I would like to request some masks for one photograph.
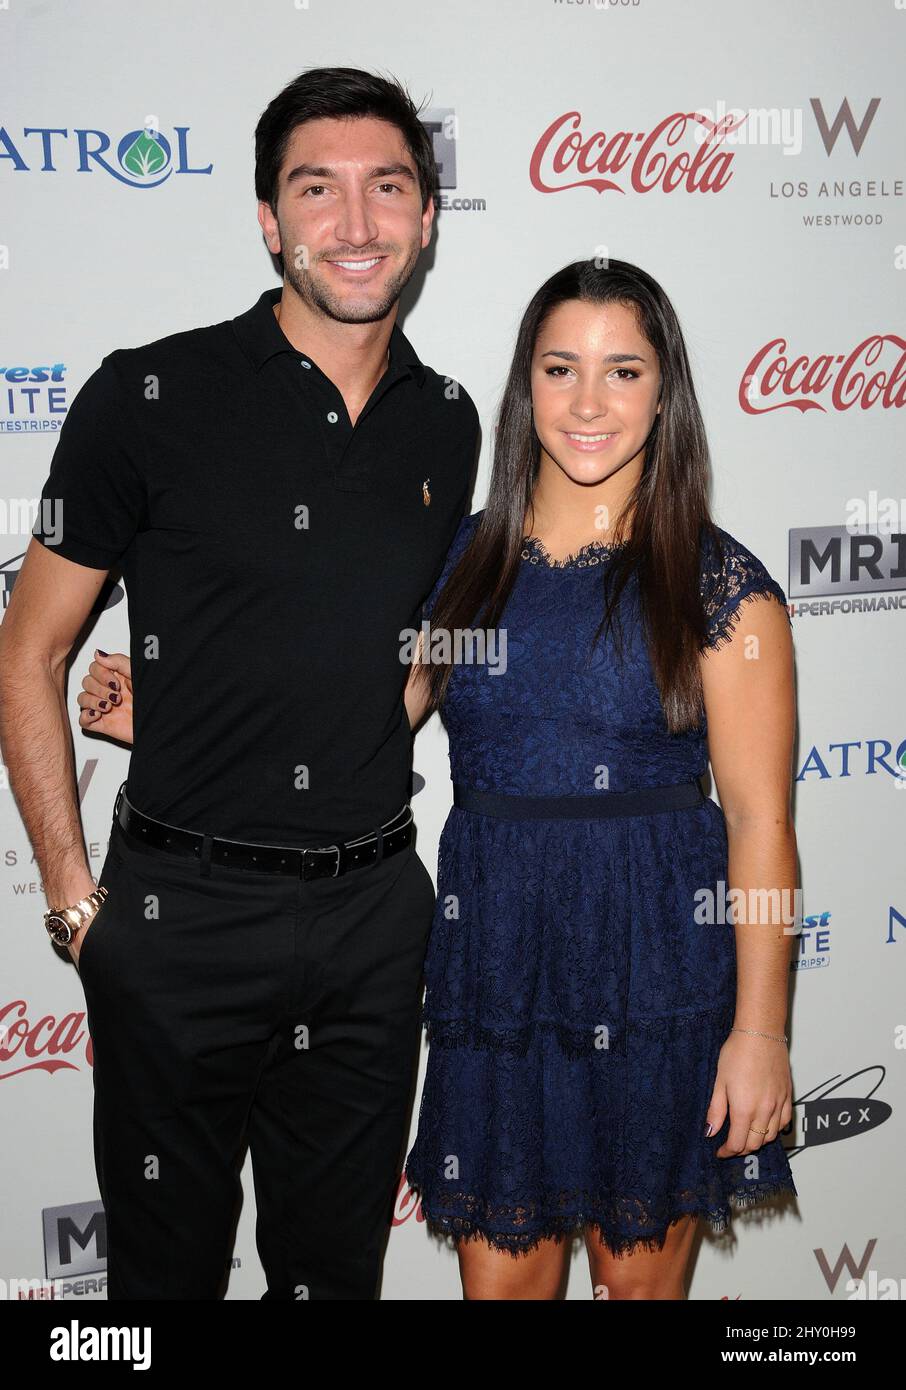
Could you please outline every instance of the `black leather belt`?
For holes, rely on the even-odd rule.
[[[591,795],[529,796],[482,792],[454,784],[454,805],[468,812],[513,820],[575,818],[584,819],[628,815],[640,815],[698,806],[706,800],[697,778],[688,782],[666,786],[642,788],[625,792],[604,791]]]
[[[404,849],[412,841],[413,817],[408,803],[388,822],[369,833],[351,841],[323,847],[305,848],[238,841],[187,830],[150,817],[137,810],[126,798],[124,781],[119,790],[113,814],[122,829],[142,843],[182,857],[196,858],[199,862],[242,868],[255,872],[292,875],[306,880],[339,876],[351,870],[367,867]]]

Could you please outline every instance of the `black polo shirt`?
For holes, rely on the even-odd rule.
[[[311,846],[353,836],[391,818],[409,794],[411,738],[402,698],[407,671],[400,658],[400,632],[418,626],[421,603],[433,587],[467,501],[479,430],[477,410],[465,389],[423,365],[397,324],[391,332],[389,364],[353,427],[342,396],[312,358],[292,347],[272,313],[282,289],[272,289],[237,318],[110,353],[71,401],[41,497],[62,503],[62,540],[56,551],[79,565],[121,569],[127,596],[135,699],[135,738],[126,791],[136,807],[173,824],[234,838]],[[40,508],[34,534],[47,545],[53,530],[42,532]]]

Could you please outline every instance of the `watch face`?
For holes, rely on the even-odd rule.
[[[54,915],[48,918],[47,924],[47,928],[53,939],[60,944],[67,945],[72,941],[74,933],[68,922],[60,916]]]

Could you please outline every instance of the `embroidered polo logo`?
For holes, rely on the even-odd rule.
[[[426,507],[430,505],[431,499],[429,488],[430,478],[423,480],[422,487],[423,503]]]

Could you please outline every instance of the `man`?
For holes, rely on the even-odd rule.
[[[404,710],[400,632],[414,626],[466,505],[478,438],[478,415],[468,393],[424,366],[396,324],[399,297],[431,235],[437,172],[429,139],[407,94],[397,84],[347,68],[306,71],[272,101],[256,127],[256,194],[267,248],[282,257],[283,284],[237,318],[108,355],[71,404],[43,492],[53,519],[36,526],[2,629],[1,737],[13,788],[43,876],[49,930],[80,964],[94,1048],[96,1170],[107,1219],[110,1298],[214,1298],[223,1290],[245,1135],[252,1155],[266,1298],[373,1299],[399,1170],[419,1035],[421,967],[432,915],[434,887],[411,842],[409,723]],[[112,566],[121,565],[128,597],[135,745],[95,898],[79,818],[64,687],[66,659]]]

